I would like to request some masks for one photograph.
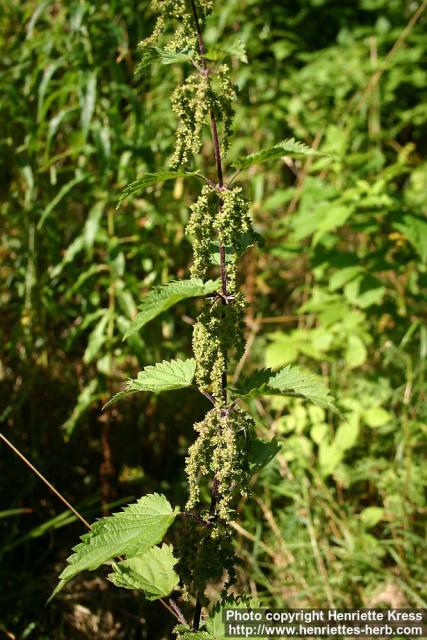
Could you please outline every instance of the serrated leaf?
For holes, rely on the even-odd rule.
[[[207,60],[216,61],[221,60],[228,56],[235,56],[239,60],[244,63],[248,63],[248,60],[246,51],[246,47],[241,39],[238,39],[228,45],[220,47],[212,47],[208,50],[204,56]]]
[[[227,637],[231,637],[225,635],[226,631],[224,621],[224,612],[228,609],[241,609],[248,610],[259,607],[259,603],[247,596],[242,596],[237,599],[231,596],[230,596],[216,603],[211,612],[209,617],[205,622],[206,629],[209,635],[207,637],[212,640],[226,640]],[[250,636],[256,640],[260,640],[258,636]]]
[[[272,373],[271,369],[265,369],[257,371],[252,374],[248,378],[244,379],[240,385],[234,389],[235,393],[241,397],[248,398],[255,397],[265,394],[274,394],[278,392],[287,395],[302,397],[317,405],[338,412],[333,403],[333,399],[329,391],[320,378],[312,373],[304,371],[295,366],[287,365],[276,373]]]
[[[155,184],[178,178],[179,177],[190,177],[195,176],[200,177],[200,175],[197,171],[191,172],[178,170],[176,171],[162,171],[154,173],[146,173],[140,178],[132,182],[123,190],[116,207],[117,210],[124,200],[131,195],[142,191]]]
[[[268,383],[274,372],[269,368],[258,370],[247,377],[243,379],[235,389],[240,397],[249,398],[256,397],[265,393],[268,393]]]
[[[247,456],[250,471],[251,475],[257,473],[274,459],[281,449],[279,442],[274,438],[269,441],[254,437],[250,439],[248,447]]]
[[[232,164],[233,167],[237,169],[245,169],[254,165],[263,163],[269,160],[277,159],[285,156],[297,157],[302,156],[325,156],[326,154],[316,151],[305,144],[292,138],[283,141],[271,147],[235,160]]]
[[[155,600],[162,597],[168,596],[177,586],[179,582],[179,575],[175,572],[174,567],[178,561],[173,554],[173,546],[164,544],[160,547],[153,547],[142,554],[120,562],[113,564],[114,572],[107,576],[109,580],[119,587],[130,589],[135,589],[143,591],[145,597],[149,600]]]
[[[336,412],[338,412],[334,405],[333,398],[320,377],[309,372],[304,371],[295,366],[288,365],[269,379],[269,387],[280,391],[285,394],[299,396],[305,398],[313,403]]]
[[[171,64],[191,61],[195,53],[191,50],[187,52],[183,51],[177,52],[170,51],[156,47],[149,47],[145,50],[141,60],[136,67],[134,73],[135,77],[144,69],[150,66],[155,62],[158,61],[162,64],[167,65]]]
[[[208,295],[219,289],[219,281],[210,280],[204,283],[201,279],[196,278],[187,280],[174,281],[156,288],[147,294],[139,308],[140,310],[136,317],[132,322],[124,337],[124,340],[140,329],[151,320],[178,302],[184,299]]]
[[[178,360],[166,361],[150,366],[145,367],[138,375],[137,379],[130,380],[125,383],[123,390],[112,397],[105,405],[104,409],[121,399],[137,392],[145,391],[149,391],[157,393],[189,387],[192,383],[195,374],[196,364],[195,360],[191,358],[186,360]]]
[[[92,530],[81,537],[82,542],[73,548],[74,553],[67,559],[68,565],[59,576],[59,583],[52,594],[50,600],[63,588],[66,583],[82,571],[95,569],[104,563],[124,554],[129,558],[137,554],[141,554],[160,542],[179,511],[178,507],[173,510],[165,496],[154,493],[141,498],[135,503],[126,507],[120,512],[115,513],[109,517],[102,518],[94,523]]]

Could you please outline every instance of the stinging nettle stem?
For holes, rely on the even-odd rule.
[[[224,186],[221,151],[215,114],[211,105],[209,111],[214,152],[218,184],[218,189],[222,190]],[[204,44],[203,37],[197,12],[195,0],[191,0],[191,4],[194,17],[197,35],[199,50],[201,56],[202,72],[207,77],[209,77],[209,71],[205,57],[206,50]],[[226,267],[226,254],[224,245],[221,240],[219,246],[220,266],[221,288],[223,299],[223,304],[228,304],[228,289]],[[215,518],[218,495],[218,480],[214,476],[211,492],[211,498],[209,512],[211,518]],[[193,620],[193,629],[198,630],[200,625],[201,611],[201,607],[200,594],[197,594],[195,610]],[[222,393],[225,403],[227,400],[227,362],[225,362],[225,370],[222,375]],[[220,211],[222,205],[220,200]]]

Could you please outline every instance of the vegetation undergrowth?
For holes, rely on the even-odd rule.
[[[217,523],[240,557],[233,593],[249,593],[266,604],[359,606],[374,603],[418,606],[423,604],[422,519],[425,507],[422,439],[425,429],[425,180],[425,45],[423,3],[359,1],[346,8],[314,2],[266,11],[256,2],[227,2],[208,19],[202,30],[212,77],[228,62],[240,96],[234,103],[236,133],[224,158],[225,175],[236,161],[231,188],[243,185],[256,231],[263,237],[262,246],[239,245],[239,293],[251,303],[245,309],[247,347],[239,365],[228,359],[228,403],[240,396],[239,405],[255,423],[256,438],[275,443],[276,457],[266,467],[247,472],[247,498],[235,491],[227,524]],[[2,13],[2,37],[10,53],[2,62],[2,159],[8,199],[1,205],[3,266],[1,383],[3,428],[90,520],[150,492],[163,492],[188,515],[177,516],[166,537],[173,544],[181,585],[173,594],[190,622],[196,601],[193,576],[187,576],[189,601],[182,601],[183,563],[179,541],[182,529],[195,536],[206,535],[212,482],[193,483],[197,508],[185,507],[184,460],[194,437],[189,426],[195,421],[207,438],[203,415],[210,400],[188,389],[158,395],[159,385],[146,365],[162,360],[186,363],[180,370],[180,385],[188,381],[195,363],[189,362],[190,327],[201,306],[215,302],[221,312],[219,237],[209,238],[209,250],[188,215],[192,195],[204,179],[206,197],[217,203],[219,195],[213,187],[214,159],[207,122],[200,127],[202,142],[195,165],[168,167],[169,183],[149,176],[168,154],[183,161],[184,148],[174,154],[175,118],[167,98],[198,58],[196,41],[188,50],[170,51],[166,39],[150,45],[136,82],[132,79],[134,50],[151,22],[148,5],[136,12],[134,3],[72,3],[35,10],[34,2],[25,2]],[[123,620],[122,609],[154,611],[147,624],[153,635],[159,608],[147,608],[130,592],[111,591],[111,600],[90,599],[91,589],[104,594],[102,569],[93,583],[79,577],[45,610],[42,606],[52,586],[54,566],[63,565],[63,552],[78,534],[71,513],[58,514],[57,505],[5,456],[6,481],[16,488],[5,503],[2,552],[9,565],[2,575],[7,586],[1,623],[18,634],[57,634],[92,624],[109,614],[123,626],[110,633],[130,637],[139,626]],[[255,368],[279,369],[293,363],[319,369],[337,393],[342,417],[296,398],[241,393]],[[203,259],[210,259],[209,275],[192,274],[192,298],[177,296],[156,323],[147,316],[125,342],[141,294],[186,276],[191,240],[200,250],[192,269],[203,269]],[[141,368],[145,370],[124,391],[153,390],[99,412],[124,377]],[[304,155],[276,142],[294,136],[325,155]],[[174,109],[184,99],[187,110],[195,78],[174,94]],[[136,182],[117,213],[113,212],[122,188],[142,175],[146,185]],[[263,164],[243,165],[257,148],[270,149]],[[205,589],[212,602],[219,597],[226,574]],[[237,433],[244,446],[254,440],[253,421]],[[181,145],[191,140],[182,129]],[[203,289],[210,277],[215,290]],[[207,227],[215,222],[200,215]]]

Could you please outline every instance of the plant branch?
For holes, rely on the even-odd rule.
[[[171,608],[174,611],[175,615],[179,621],[180,622],[185,625],[188,625],[188,623],[180,609],[175,601],[171,598],[169,598],[168,601]]]

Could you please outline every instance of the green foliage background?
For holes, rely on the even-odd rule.
[[[247,400],[262,436],[280,438],[282,454],[255,478],[255,498],[240,505],[236,528],[240,589],[276,606],[426,606],[423,546],[426,418],[425,362],[427,351],[426,308],[427,212],[427,63],[426,3],[398,0],[300,0],[290,3],[253,0],[224,0],[209,22],[206,38],[210,46],[220,41],[234,49],[233,72],[240,94],[230,161],[293,136],[329,155],[295,161],[285,158],[249,169],[245,185],[253,202],[252,213],[264,245],[250,249],[243,260],[242,285],[249,300],[247,369],[296,362],[322,374],[338,398],[341,418],[293,399]],[[0,164],[1,303],[0,428],[89,519],[150,491],[164,490],[176,503],[185,501],[183,458],[192,437],[192,425],[203,413],[206,402],[187,390],[156,399],[139,394],[101,414],[102,404],[143,367],[163,359],[190,356],[191,324],[196,302],[182,303],[126,341],[122,340],[143,294],[151,287],[188,274],[191,248],[184,232],[189,206],[200,188],[195,178],[157,185],[114,210],[123,187],[143,173],[163,169],[172,150],[175,126],[168,99],[186,65],[163,66],[158,62],[134,78],[138,43],[152,28],[149,1],[5,0],[0,11]],[[43,608],[68,551],[82,527],[2,443],[1,560],[0,632],[21,638],[166,638],[172,625],[161,608],[114,589],[102,578],[77,579],[62,598]],[[211,169],[211,149],[207,138],[203,161]]]

